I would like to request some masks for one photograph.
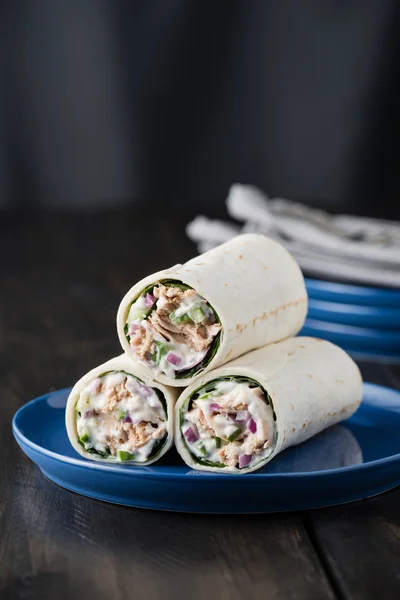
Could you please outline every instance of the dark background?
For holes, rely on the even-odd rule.
[[[98,0],[20,0],[0,3],[2,61],[0,75],[0,207],[14,208],[32,206],[67,207],[80,210],[150,203],[171,212],[221,212],[229,186],[234,182],[253,183],[269,194],[300,200],[329,210],[399,218],[400,166],[399,56],[400,52],[399,1],[390,0],[148,0],[125,2]]]

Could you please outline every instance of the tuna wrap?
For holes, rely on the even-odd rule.
[[[288,447],[299,444],[323,430],[351,416],[359,407],[362,396],[362,379],[358,368],[354,362],[343,350],[329,342],[312,338],[296,337],[251,352],[203,376],[185,390],[179,399],[175,408],[175,443],[179,453],[187,464],[194,469],[243,474],[259,469]]]
[[[69,440],[77,452],[88,459],[112,462],[125,462],[136,464],[151,464],[164,455],[173,443],[173,410],[177,395],[175,389],[149,381],[131,359],[123,355],[110,360],[90,371],[75,384],[68,398],[66,409],[66,426]]]
[[[188,262],[148,276],[132,287],[121,302],[117,317],[118,334],[123,349],[141,365],[153,379],[172,386],[186,386],[202,373],[215,368],[249,351],[295,335],[303,325],[307,311],[307,296],[302,274],[296,262],[282,245],[262,235],[244,234]]]

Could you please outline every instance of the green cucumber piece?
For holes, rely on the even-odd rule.
[[[84,433],[78,440],[84,444],[89,442],[90,438],[88,433]]]
[[[201,441],[197,446],[197,447],[201,453],[205,456],[207,455],[207,451],[203,443]]]
[[[116,417],[118,421],[119,421],[123,419],[125,415],[125,411],[119,410],[119,409],[115,411]]]
[[[120,450],[118,450],[118,456],[119,460],[123,462],[124,461],[134,460],[134,454],[132,454],[126,451]]]
[[[181,322],[186,322],[190,321],[190,318],[188,314],[186,313],[183,315],[178,317],[177,315],[176,317],[175,311],[171,313],[170,312],[169,318],[171,322],[171,323],[176,324],[183,323]]]
[[[229,442],[233,442],[242,432],[242,430],[241,428],[237,428],[231,435],[227,437],[227,439]]]
[[[168,349],[167,345],[161,342],[156,341],[154,342],[155,348],[155,352],[152,357],[154,362],[158,365],[159,365],[162,358],[168,351]]]
[[[204,395],[200,396],[197,400],[204,400],[210,397],[213,397],[215,394],[215,392],[209,392],[211,393],[207,393]]]
[[[134,321],[139,320],[137,319],[142,320],[148,315],[151,310],[151,307],[146,309],[137,307],[133,304],[129,312],[127,320],[128,323],[132,323]]]
[[[221,448],[221,438],[217,437],[215,437],[215,441],[216,447],[217,449]]]
[[[203,311],[200,307],[194,307],[188,314],[189,316],[192,321],[197,324],[203,322],[205,319],[205,315]]]

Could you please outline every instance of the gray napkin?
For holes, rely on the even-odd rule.
[[[231,187],[226,203],[228,215],[242,224],[236,224],[219,220],[211,220],[204,216],[199,216],[187,225],[186,231],[189,238],[197,244],[199,251],[203,252],[241,233],[250,232],[265,234],[283,244],[295,257],[306,275],[321,278],[330,278],[353,283],[400,288],[400,222],[394,222],[348,215],[333,216],[323,211],[307,207],[301,204],[278,198],[270,199],[258,189],[247,185],[235,184]]]

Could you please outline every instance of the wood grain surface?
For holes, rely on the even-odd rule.
[[[128,288],[145,274],[190,258],[196,250],[184,237],[185,217],[155,219],[150,206],[144,215],[129,211],[77,217],[57,214],[15,215],[2,216],[0,223],[0,372],[1,388],[0,411],[0,599],[78,600],[89,597],[98,600],[204,598],[235,599],[310,600],[345,598],[359,600],[400,598],[400,490],[350,505],[300,513],[235,517],[190,515],[138,510],[98,502],[66,491],[47,481],[33,463],[24,456],[11,436],[11,418],[22,404],[44,392],[72,385],[84,372],[120,352],[115,326],[117,303]],[[400,388],[400,368],[388,365],[364,364],[362,368],[365,379]]]

